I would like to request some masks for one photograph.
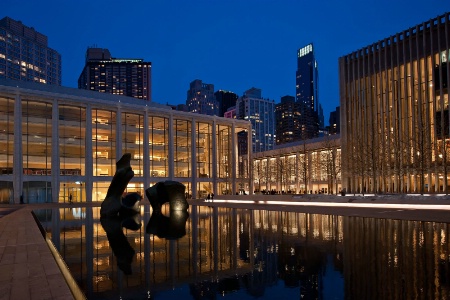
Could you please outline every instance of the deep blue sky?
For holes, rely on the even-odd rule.
[[[261,88],[263,97],[272,99],[278,103],[283,95],[295,95],[296,50],[309,43],[314,43],[316,57],[319,67],[319,99],[324,109],[325,123],[328,124],[329,113],[339,105],[338,58],[351,52],[429,19],[450,11],[450,0],[274,0],[141,0],[137,1],[95,0],[2,0],[0,18],[7,16],[20,21],[48,36],[49,46],[62,54],[62,81],[64,86],[77,87],[77,79],[84,65],[85,53],[88,46],[96,46],[109,49],[114,58],[141,58],[152,62],[152,96],[154,102],[175,104],[185,103],[187,90],[191,81],[197,79],[214,84],[216,89],[230,90],[240,95],[251,87]]]

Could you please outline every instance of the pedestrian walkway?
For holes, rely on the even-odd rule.
[[[5,216],[18,209],[16,208],[0,208],[0,218]]]
[[[31,213],[31,206],[14,207],[10,208],[0,208],[0,253],[0,299],[74,299],[70,290],[56,262],[46,241],[43,237]]]

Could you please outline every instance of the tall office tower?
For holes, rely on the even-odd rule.
[[[299,49],[297,53],[296,89],[296,101],[301,104],[301,115],[302,138],[307,139],[317,137],[320,128],[323,128],[323,111],[319,103],[318,92],[318,65],[315,58],[313,44],[309,44],[304,47]]]
[[[341,113],[342,173],[342,186],[348,191],[415,193],[448,193],[450,189],[450,173],[448,169],[450,162],[450,118],[449,101],[450,69],[448,63],[450,52],[450,12],[411,26],[402,31],[388,36],[339,58],[340,100]]]
[[[276,144],[278,145],[288,143],[299,140],[301,140],[302,135],[301,126],[301,106],[299,102],[295,102],[295,97],[291,96],[285,96],[281,98],[281,103],[275,105],[276,138]]]
[[[215,97],[214,92],[214,85],[212,84],[203,83],[202,80],[196,79],[190,83],[190,88],[187,92],[187,97],[186,104],[188,107],[189,112],[191,112],[208,115],[219,115],[219,106],[218,102]]]
[[[229,108],[235,106],[238,96],[234,93],[229,91],[219,90],[214,93],[214,94],[219,105],[219,116],[222,118]]]
[[[48,47],[48,40],[46,36],[36,31],[34,28],[25,26],[20,21],[16,21],[8,17],[4,17],[0,22],[0,77],[4,77],[24,81],[31,81],[61,86],[61,55],[56,51]]]
[[[330,113],[329,122],[329,128],[328,130],[329,134],[339,134],[340,132],[340,106],[336,107],[336,110]]]
[[[78,82],[78,88],[119,95],[123,95],[145,100],[151,101],[151,62],[146,62],[142,59],[113,58],[108,49],[96,48],[88,48],[86,54],[86,60],[84,68],[79,77]]]
[[[249,120],[252,125],[252,135],[251,139],[253,152],[259,152],[273,149],[275,141],[275,105],[274,100],[264,99],[261,96],[261,89],[251,88],[245,92],[243,96],[238,98],[236,106],[236,115],[237,119]]]

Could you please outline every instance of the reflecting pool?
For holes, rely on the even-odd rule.
[[[59,250],[71,272],[88,299],[176,299],[215,299],[220,297],[231,299],[301,299],[450,299],[450,270],[449,223],[439,223],[354,217],[203,206],[191,206],[188,214],[170,215],[168,211],[161,215],[153,215],[150,206],[141,206],[141,213],[134,217],[118,219],[100,219],[100,207],[92,207],[36,210],[35,213]]]

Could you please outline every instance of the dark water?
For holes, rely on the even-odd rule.
[[[100,219],[99,208],[80,208],[41,210],[35,212],[63,257],[76,280],[89,299],[256,299],[450,299],[450,270],[449,223],[439,223],[337,216],[273,211],[191,206],[188,214],[181,214],[168,216],[152,215],[149,207],[145,206],[136,218],[114,219]]]

